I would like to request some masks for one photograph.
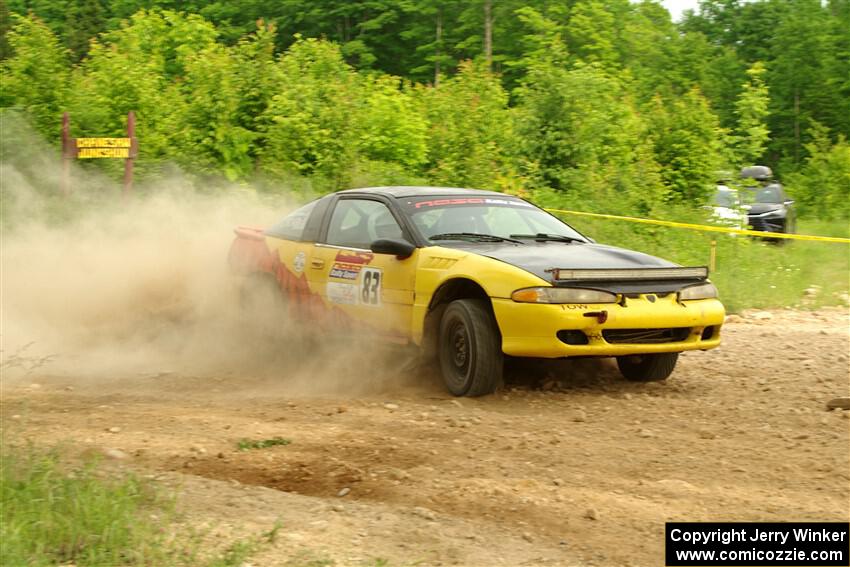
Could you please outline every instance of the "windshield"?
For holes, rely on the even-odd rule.
[[[717,190],[714,197],[714,206],[729,208],[735,208],[739,206],[739,197],[737,191],[721,185],[717,187]]]
[[[780,204],[783,203],[783,195],[779,185],[768,185],[760,188],[750,188],[746,193],[748,202],[753,203]]]
[[[520,199],[511,197],[465,197],[459,198],[430,196],[406,199],[403,204],[409,216],[422,234],[434,243],[455,239],[460,240],[475,239],[475,235],[495,237],[501,239],[510,240],[512,236],[543,234],[572,240],[587,241],[582,235],[555,217]]]

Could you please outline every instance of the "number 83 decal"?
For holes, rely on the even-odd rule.
[[[361,270],[360,287],[360,296],[361,304],[369,306],[381,306],[382,270],[374,268],[364,268]]]

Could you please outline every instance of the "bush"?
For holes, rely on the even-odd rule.
[[[818,124],[810,132],[814,140],[806,146],[809,156],[801,170],[790,175],[786,179],[789,190],[798,200],[801,215],[823,219],[847,219],[850,215],[850,144],[843,136],[839,136],[835,144],[831,143],[826,129]]]

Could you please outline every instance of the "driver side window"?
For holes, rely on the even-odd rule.
[[[402,230],[386,205],[377,201],[361,199],[341,199],[336,205],[329,226],[326,240],[327,244],[352,248],[369,249],[372,242],[381,238],[392,238],[399,239],[403,238]]]

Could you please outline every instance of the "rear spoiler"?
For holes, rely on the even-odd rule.
[[[234,232],[238,237],[252,240],[264,240],[265,236],[264,233],[264,229],[256,227],[238,226],[234,228]]]

